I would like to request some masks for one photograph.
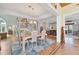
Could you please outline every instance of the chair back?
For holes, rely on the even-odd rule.
[[[44,29],[41,33],[41,39],[45,39],[46,31]]]
[[[37,37],[38,33],[37,31],[33,31],[32,34],[32,40],[33,42],[37,41]]]

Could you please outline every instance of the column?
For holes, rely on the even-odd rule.
[[[57,42],[60,43],[61,41],[61,23],[60,16],[57,16]]]

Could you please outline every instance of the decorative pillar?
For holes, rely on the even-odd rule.
[[[61,41],[61,21],[60,16],[57,16],[57,42],[60,43]]]
[[[63,15],[62,9],[60,5],[61,4],[56,4],[57,6],[57,13],[58,11],[57,20],[57,42],[62,43],[60,42],[65,42],[64,37],[64,33],[65,21],[65,17]]]

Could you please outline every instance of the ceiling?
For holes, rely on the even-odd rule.
[[[12,12],[16,13],[16,15],[17,13],[19,17],[21,14],[22,16],[26,16],[24,17],[35,19],[33,18],[38,19],[40,19],[50,17],[56,14],[53,10],[52,8],[51,10],[51,8],[48,4],[44,3],[38,4],[40,3],[1,3],[0,5],[0,9],[9,10],[8,11],[8,13],[14,14]],[[5,12],[3,10],[1,11]]]
[[[79,12],[79,5],[77,3],[74,3],[70,4],[62,8],[62,11],[64,15],[71,14],[77,12]]]
[[[65,20],[72,20],[78,22],[79,22],[79,13],[77,13],[67,16]]]
[[[60,3],[61,7],[64,7],[72,3]]]
[[[59,3],[61,7],[64,7],[72,3]],[[56,9],[57,7],[56,3],[51,3],[51,5],[53,5]]]

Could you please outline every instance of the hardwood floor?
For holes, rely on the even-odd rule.
[[[49,35],[48,38],[52,40],[53,41],[55,42],[47,48],[41,51],[40,54],[41,55],[50,55],[55,53],[58,48],[59,48],[60,44],[59,45],[56,41],[56,36]]]
[[[59,46],[59,44],[52,44],[52,45],[45,49],[40,52],[40,55],[51,55],[55,53]]]
[[[79,55],[79,38],[76,38],[76,36],[66,36],[65,39],[65,44],[62,44],[62,45],[55,54],[56,55]]]
[[[54,44],[53,44],[46,49],[42,51],[41,50],[41,55],[79,55],[79,38],[75,36],[67,35],[69,36],[65,36],[65,43],[61,44],[62,43],[58,44],[56,43]],[[52,38],[52,40],[53,40],[53,39]],[[55,38],[55,40],[56,40],[56,39]]]
[[[54,41],[54,44],[50,45],[49,47],[45,49],[40,52],[40,55],[79,55],[79,37],[68,35],[69,36],[65,36],[65,43],[61,44],[60,42],[60,44],[56,42],[56,37],[51,36],[47,37]]]

